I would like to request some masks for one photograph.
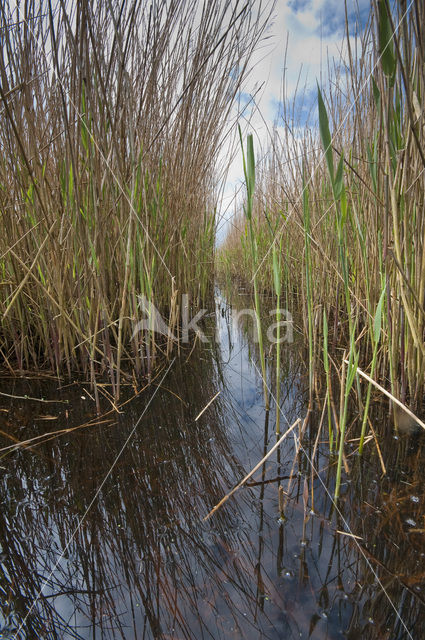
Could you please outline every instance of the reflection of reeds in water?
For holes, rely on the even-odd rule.
[[[248,470],[236,461],[228,429],[236,407],[242,412],[243,403],[228,405],[231,397],[224,391],[195,423],[195,419],[225,380],[225,372],[211,361],[211,351],[194,351],[188,365],[168,378],[147,419],[142,421],[128,448],[113,471],[27,622],[27,637],[66,638],[174,638],[227,637],[232,632],[237,638],[321,636],[343,627],[354,637],[376,638],[377,630],[385,637],[402,637],[399,620],[359,550],[359,544],[410,627],[422,638],[421,565],[424,494],[421,473],[423,454],[417,443],[404,453],[392,445],[382,450],[390,472],[382,485],[371,447],[366,447],[361,466],[348,456],[353,482],[343,486],[340,507],[358,541],[338,533],[346,528],[311,468],[306,452],[329,486],[334,482],[333,469],[329,467],[327,444],[316,440],[320,416],[312,411],[296,465],[291,472],[292,449],[267,462],[247,486],[205,525],[200,520]],[[144,407],[149,394],[126,405],[111,425],[50,441],[30,452],[21,450],[1,461],[2,469],[0,531],[3,569],[0,573],[0,589],[9,596],[1,604],[4,619],[13,611],[16,628],[54,565]],[[296,357],[290,349],[282,359],[284,408],[303,413],[290,393],[300,382],[286,360]],[[274,441],[271,412],[255,432],[260,460]],[[279,521],[277,488],[279,484],[289,494],[284,499],[285,521]],[[85,422],[84,408],[74,403],[68,409],[76,423]],[[41,408],[28,403],[31,430],[35,411]],[[26,415],[8,413],[23,426]],[[383,420],[371,413],[378,431]],[[247,424],[241,421],[236,430],[242,433]],[[261,401],[257,411],[265,417]]]
[[[154,403],[150,419],[142,422],[94,504],[26,623],[26,634],[41,637],[44,625],[54,637],[64,637],[66,623],[60,617],[61,606],[74,607],[74,616],[67,631],[71,638],[74,625],[76,635],[87,624],[107,637],[128,637],[129,609],[133,610],[135,625],[139,630],[147,623],[150,628],[150,637],[158,637],[160,630],[185,629],[186,636],[189,631],[187,617],[196,610],[187,593],[195,580],[192,574],[199,560],[200,548],[208,546],[202,539],[201,515],[206,512],[234,466],[229,456],[217,402],[209,408],[207,417],[194,423],[194,418],[214,391],[214,375],[210,364],[200,365],[199,370],[176,374],[169,384],[183,397],[193,397],[188,388],[198,380],[196,398],[191,406],[164,391],[161,399]],[[21,452],[15,454],[13,469],[3,481],[1,541],[7,572],[2,578],[4,592],[9,594],[9,605],[4,605],[3,614],[6,618],[8,608],[15,611],[15,619],[22,618],[76,527],[143,407],[143,401],[135,400],[117,420],[115,425],[91,434],[73,435],[69,441],[50,442],[38,449],[37,453]],[[174,602],[174,590],[181,582],[179,603]],[[223,514],[220,526],[230,526]],[[202,389],[198,379],[205,380]]]
[[[75,637],[139,637],[144,627],[146,637],[200,638],[205,633],[217,634],[221,625],[240,618],[239,607],[253,620],[257,604],[255,571],[256,555],[249,545],[241,558],[234,555],[244,537],[237,518],[239,508],[237,502],[215,516],[213,525],[206,527],[200,520],[243,472],[234,459],[225,432],[219,397],[195,423],[194,419],[216,392],[219,376],[206,352],[189,366],[170,375],[159,398],[154,400],[149,419],[142,421],[123,456],[119,460],[54,573],[49,577],[50,572],[70,538],[143,408],[144,400],[133,400],[113,424],[95,431],[47,442],[33,451],[20,451],[5,459],[9,469],[1,485],[2,509],[0,535],[5,570],[1,576],[1,587],[8,596],[8,604],[2,603],[4,620],[13,611],[15,630],[46,580],[46,587],[24,625],[28,637],[70,638]],[[83,409],[73,406],[74,420],[84,421]],[[266,592],[273,590],[273,583],[264,575],[263,580]]]
[[[341,485],[342,496],[338,512],[333,501],[334,467],[329,464],[328,445],[320,436],[324,415],[313,411],[310,418],[310,438],[306,435],[303,440],[303,448],[287,483],[282,480],[279,457],[276,477],[269,480],[266,465],[262,470],[261,479],[254,484],[260,487],[260,496],[264,496],[266,487],[280,488],[276,496],[276,514],[284,513],[284,518],[280,520],[278,545],[276,549],[276,559],[280,572],[292,578],[298,570],[300,584],[315,593],[318,610],[310,617],[310,633],[319,632],[323,619],[330,621],[338,608],[341,617],[338,624],[351,637],[376,638],[378,631],[385,637],[409,637],[400,618],[405,622],[408,629],[418,629],[414,637],[423,637],[425,613],[420,590],[424,582],[421,568],[418,564],[418,551],[423,549],[424,525],[419,516],[425,499],[423,482],[418,482],[423,456],[419,449],[404,450],[394,446],[388,435],[392,433],[393,423],[384,422],[376,413],[377,407],[373,404],[368,418],[374,425],[388,471],[408,465],[414,473],[413,479],[401,476],[389,483],[380,477],[381,467],[372,446],[365,447],[363,464],[356,466],[356,458],[348,454],[358,446],[349,440],[360,433],[361,414],[356,424],[346,422],[347,446],[344,463],[351,471],[352,483]],[[259,610],[262,606],[260,595],[265,590],[262,582],[266,555],[264,545],[265,513],[261,502],[257,567]],[[288,531],[295,528],[304,541],[297,566],[285,553]],[[395,420],[399,422],[404,434],[415,430],[414,419],[409,417],[401,410],[395,409]],[[397,498],[401,494],[404,505],[399,511],[396,536],[390,535],[392,511],[397,508]],[[398,543],[398,535],[404,540],[403,551],[408,558],[408,570],[404,566],[404,555],[391,548]],[[330,489],[326,494],[311,467],[311,460]],[[240,333],[249,340],[252,319],[247,320],[246,326],[240,325]],[[393,497],[387,503],[382,494],[388,484]],[[241,308],[247,305],[240,295],[233,298]],[[302,587],[293,596],[294,600],[305,597]],[[380,322],[375,321],[376,349]],[[318,567],[324,565],[328,567],[317,578]],[[251,355],[256,358],[255,347],[251,343]],[[290,379],[284,360],[284,376]],[[346,405],[347,396],[342,394],[342,406]],[[317,554],[309,549],[310,545],[319,550]],[[400,609],[400,616],[394,610],[393,604]],[[369,470],[359,475],[360,467]],[[378,508],[384,499],[385,509]],[[327,534],[333,536],[331,546]]]
[[[309,491],[316,516],[307,515],[302,523],[303,549],[300,555],[300,577],[314,589],[319,609],[311,619],[310,633],[318,624],[318,635],[323,613],[331,628],[332,611],[338,610],[338,628],[349,638],[423,638],[425,631],[425,599],[422,594],[425,584],[422,557],[425,552],[425,525],[423,519],[425,500],[425,487],[422,471],[425,460],[423,439],[408,439],[409,447],[394,446],[395,440],[387,439],[381,450],[388,472],[383,478],[375,451],[366,447],[363,459],[358,457],[349,457],[351,483],[346,484],[337,509],[333,500],[334,469],[329,464],[327,443],[320,443],[316,450],[310,441],[304,441],[304,450],[300,455],[300,469],[302,473],[285,508],[285,529],[294,526],[294,511],[304,511]],[[374,406],[370,414],[379,436],[392,431],[392,419],[384,419]],[[321,574],[321,580],[309,572],[308,557],[312,553],[316,558],[314,572],[328,561],[328,571]],[[311,462],[320,470],[328,491],[324,492],[322,483],[312,475],[307,491],[304,478],[310,476]],[[315,412],[311,417],[311,427],[317,430],[319,417]],[[329,545],[324,534],[326,529],[333,532],[333,543]],[[309,547],[319,544],[317,556]],[[334,580],[336,589],[332,592],[331,585]]]
[[[416,433],[414,421],[401,410],[395,409],[394,416],[385,417],[383,408],[374,407],[371,416],[382,443],[382,453],[388,473],[382,478],[374,453],[365,449],[365,460],[359,464],[352,464],[351,483],[346,488],[342,504],[345,516],[352,532],[360,536],[358,559],[354,570],[359,577],[356,588],[359,607],[352,611],[349,628],[363,629],[361,636],[371,640],[377,637],[420,638],[425,637],[425,577],[422,560],[425,553],[425,524],[423,516],[425,507],[425,485],[423,475],[425,460],[424,440],[420,433],[418,438],[405,437]],[[357,544],[350,540],[344,546],[356,551]],[[395,437],[394,426],[398,423],[400,438]],[[382,440],[383,432],[390,436]]]

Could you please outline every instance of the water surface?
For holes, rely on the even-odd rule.
[[[181,352],[158,389],[163,371],[150,387],[122,407],[118,415],[105,399],[103,417],[97,419],[89,385],[45,380],[2,378],[1,390],[10,395],[1,397],[0,520],[0,638],[91,639],[178,639],[386,638],[425,638],[424,454],[421,436],[395,438],[384,406],[376,408],[373,419],[388,472],[383,475],[374,446],[370,443],[363,461],[346,451],[350,474],[344,481],[338,510],[332,502],[335,467],[322,436],[315,442],[322,408],[312,411],[297,458],[297,440],[291,435],[255,475],[206,522],[202,521],[212,507],[260,461],[276,441],[274,408],[266,415],[258,371],[257,350],[244,323],[234,321],[235,309],[251,303],[242,296],[231,306],[218,294],[216,316],[209,319],[209,334],[219,336],[203,347]],[[299,417],[304,420],[307,410],[305,347],[300,339],[282,348],[281,423],[282,432]],[[274,387],[273,352],[267,345],[271,391]],[[284,491],[284,517],[279,513],[278,486]],[[43,434],[32,446],[8,447]],[[217,393],[221,393],[196,421],[198,414]],[[15,397],[26,396],[53,401],[48,403]],[[135,394],[130,386],[126,392],[128,400]],[[52,432],[82,427],[59,435]]]

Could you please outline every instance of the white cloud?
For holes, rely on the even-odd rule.
[[[255,54],[251,73],[245,84],[244,93],[254,95],[257,89],[262,87],[254,100],[258,108],[253,109],[246,130],[254,133],[256,150],[259,157],[264,153],[269,143],[268,129],[272,130],[277,114],[278,106],[283,97],[291,101],[297,92],[300,97],[304,92],[310,103],[306,102],[306,112],[316,94],[316,79],[320,84],[326,82],[327,76],[328,60],[337,62],[347,54],[344,46],[345,34],[345,9],[343,0],[278,0],[272,23],[267,32],[268,38]],[[347,7],[350,33],[360,32],[364,25],[371,7],[369,0],[347,0]],[[229,200],[241,185],[243,174],[240,150],[238,148],[236,156],[230,167],[225,191],[226,199],[221,208],[225,220],[229,217],[229,212],[224,213]],[[222,239],[225,225],[222,225],[220,235]],[[240,121],[242,127],[244,122],[243,117]],[[238,143],[237,135],[233,140]]]

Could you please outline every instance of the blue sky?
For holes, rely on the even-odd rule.
[[[281,108],[283,93],[289,101],[297,95],[296,110],[299,117],[298,125],[302,128],[311,108],[313,117],[316,112],[317,81],[321,84],[326,83],[328,60],[338,63],[346,57],[345,37],[345,13],[344,0],[277,0],[272,20],[267,31],[267,38],[254,57],[252,71],[241,94],[240,105],[245,105],[255,93],[255,104],[251,103],[239,120],[242,127],[254,133],[255,147],[259,156],[266,152],[269,139],[268,130],[272,129]],[[221,212],[224,220],[230,219],[233,208],[231,204],[236,191],[240,188],[243,173],[235,126],[234,145],[236,156],[230,167]],[[370,0],[346,0],[350,35],[358,34],[364,27],[369,15],[371,4]],[[222,222],[218,237],[219,242],[223,239],[228,224]],[[285,62],[285,48],[287,53]]]

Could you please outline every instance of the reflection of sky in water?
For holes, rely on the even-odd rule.
[[[381,618],[399,638],[396,616],[350,540],[333,533],[342,528],[316,478],[314,485],[314,515],[305,519],[302,496],[305,480],[312,472],[304,457],[293,470],[294,442],[291,436],[246,486],[235,494],[204,524],[201,518],[257,463],[276,441],[273,402],[268,423],[265,419],[262,382],[251,360],[257,353],[242,325],[234,326],[235,312],[217,295],[218,349],[213,343],[192,355],[186,367],[176,363],[89,512],[85,521],[44,590],[45,600],[34,609],[47,628],[20,634],[20,640],[40,637],[48,639],[183,638],[254,638],[344,638],[343,629],[351,628],[355,637],[373,638]],[[50,572],[152,394],[152,389],[139,400],[133,401],[111,425],[56,440],[32,452],[20,451],[1,477],[0,541],[5,569],[0,587],[6,594],[12,587],[22,593],[14,608],[25,610]],[[360,532],[386,560],[390,548],[394,572],[399,561],[416,562],[407,543],[399,535],[400,556],[386,536],[390,535],[375,513],[367,511],[377,500],[379,469],[374,464],[364,467],[365,480],[360,496],[346,484],[348,517],[355,533]],[[287,345],[282,351],[282,410],[289,424],[305,414],[302,374],[305,368],[297,354],[298,345]],[[404,501],[403,520],[419,522],[423,498],[415,484],[416,501]],[[77,425],[87,420],[87,409],[77,393],[70,404]],[[285,508],[286,523],[278,523],[278,484],[292,496]],[[197,421],[193,420],[220,389],[221,394]],[[319,453],[318,462],[325,479],[328,459]],[[396,602],[403,593],[398,582],[391,590]],[[409,615],[409,596],[404,595],[403,615]],[[273,355],[270,351],[269,374],[273,381]],[[316,432],[313,428],[313,441],[304,443],[311,453]],[[415,637],[425,637],[420,628]],[[377,598],[376,609],[369,603]]]
[[[254,452],[254,457],[250,456],[246,459],[247,464],[253,466],[262,456],[264,424],[264,406],[263,387],[260,370],[260,362],[256,358],[250,337],[253,332],[253,318],[241,313],[243,303],[249,311],[253,308],[249,296],[242,296],[241,306],[236,309],[229,306],[218,290],[216,298],[217,320],[217,337],[219,342],[223,375],[225,381],[224,390],[227,411],[232,415],[234,421],[229,424],[230,433],[235,432],[233,437],[236,448],[243,444],[238,454],[244,459],[249,452]],[[300,414],[303,418],[303,407],[296,399],[302,397],[299,375],[295,372],[291,376],[289,393],[282,406],[281,418],[282,430],[288,427]],[[271,415],[270,425],[274,424],[276,408],[274,400],[275,386],[269,382],[269,388],[272,394],[270,401]],[[294,345],[282,345],[282,360]],[[270,428],[268,443],[274,444],[274,429]],[[293,454],[292,437],[284,446]],[[269,346],[266,340],[264,349],[268,350]],[[273,316],[270,322],[275,321]]]

